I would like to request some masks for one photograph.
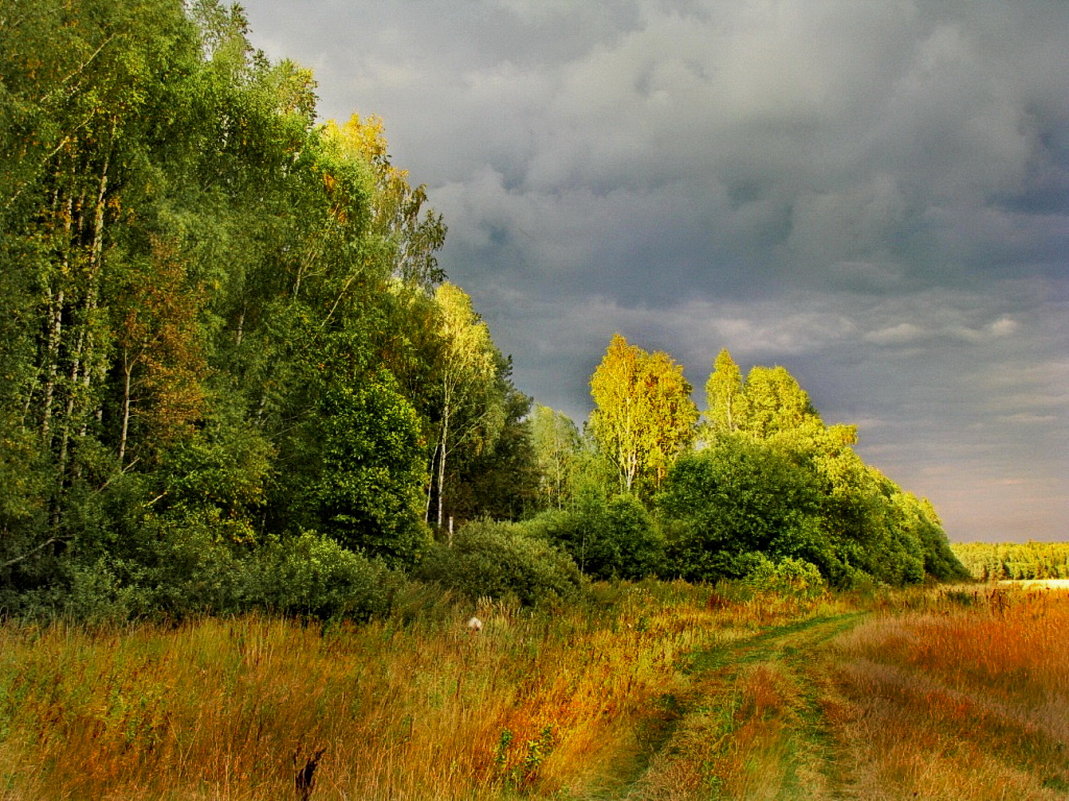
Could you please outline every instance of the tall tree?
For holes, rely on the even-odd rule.
[[[498,369],[498,356],[486,324],[474,310],[470,297],[454,284],[446,282],[440,285],[435,293],[440,315],[440,334],[442,346],[436,367],[439,396],[439,428],[432,464],[436,464],[437,523],[440,528],[444,522],[446,480],[450,457],[459,446],[481,448],[492,442],[500,430],[504,417],[501,399],[495,392]]]
[[[727,349],[722,349],[714,361],[713,368],[705,386],[707,403],[706,422],[710,434],[715,435],[736,432],[746,415],[746,398],[740,369]]]
[[[808,395],[793,376],[783,366],[769,367],[755,366],[748,374],[744,388],[745,412],[739,425],[740,429],[760,439],[768,439],[776,435],[809,427],[821,429],[823,424]]]
[[[375,195],[372,213],[368,254],[374,254],[389,261],[393,274],[403,282],[429,290],[445,279],[438,265],[436,253],[445,243],[446,227],[440,214],[426,207],[427,196],[424,184],[413,187],[409,184],[408,171],[392,165],[382,119],[374,115],[364,118],[354,114],[343,126],[329,121],[325,130],[326,136],[351,152],[360,154],[369,166],[374,179]]]
[[[117,450],[120,466],[124,466],[131,433],[131,421],[140,418],[147,427],[140,438],[156,447],[166,443],[176,434],[201,418],[205,402],[205,383],[207,372],[202,331],[198,318],[204,300],[201,286],[189,286],[185,265],[170,245],[156,238],[150,259],[137,270],[129,271],[111,309],[119,318],[115,326],[115,347],[120,375]]]
[[[500,403],[504,412],[499,430],[491,441],[480,437],[476,447],[455,451],[452,468],[446,482],[450,504],[458,516],[468,520],[478,517],[518,520],[537,506],[538,496],[538,470],[531,440],[531,399],[514,387],[511,378],[511,365],[508,359],[500,359],[495,404]]]
[[[693,444],[699,414],[691,397],[692,387],[683,374],[683,367],[675,362],[667,353],[657,351],[644,358],[642,366],[641,387],[648,399],[651,427],[649,437],[649,451],[645,465],[652,475],[654,487],[660,486],[671,464]]]
[[[690,397],[692,388],[683,376],[682,368],[663,352],[651,354],[629,343],[619,334],[615,334],[591,379],[590,385],[595,408],[591,416],[591,430],[600,447],[617,467],[621,490],[628,492],[636,491],[646,482],[658,486],[668,467],[693,441],[697,410]]]
[[[581,446],[581,438],[575,423],[562,412],[537,404],[534,409],[531,421],[531,436],[539,473],[539,488],[543,507],[563,508],[571,473]]]

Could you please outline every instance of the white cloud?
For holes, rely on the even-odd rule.
[[[879,345],[897,345],[917,342],[928,337],[929,333],[924,329],[912,323],[903,322],[896,325],[869,332],[863,336],[866,341]]]

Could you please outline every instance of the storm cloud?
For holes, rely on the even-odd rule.
[[[584,419],[590,407],[587,381],[614,330],[645,348],[667,350],[685,365],[698,396],[718,349],[728,347],[741,365],[783,363],[809,391],[827,421],[859,423],[862,455],[907,488],[932,498],[952,539],[1065,539],[1069,503],[1069,7],[1060,2],[882,2],[641,0],[590,4],[560,0],[300,0],[248,0],[253,41],[273,58],[289,57],[316,70],[323,118],[375,113],[384,117],[395,163],[408,168],[451,227],[441,265],[472,295],[504,352],[514,354],[516,383],[537,400]]]

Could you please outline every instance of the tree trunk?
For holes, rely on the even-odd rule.
[[[110,145],[102,168],[94,210],[93,229],[93,237],[90,250],[89,281],[85,313],[86,347],[83,356],[82,386],[84,397],[88,400],[95,368],[94,359],[96,352],[92,324],[99,302],[102,265],[102,256],[105,221],[106,196],[110,161]],[[88,415],[83,416],[80,434],[85,437],[88,424]],[[112,124],[112,136],[114,136],[115,124]]]
[[[426,494],[425,513],[424,519],[428,526],[431,522],[431,516],[432,496],[437,469],[437,462],[440,444],[436,442],[432,454]]]
[[[48,329],[45,359],[45,381],[43,389],[41,433],[44,447],[50,450],[51,442],[52,414],[56,384],[59,368],[59,352],[62,339],[65,292],[61,286],[53,292],[51,287],[47,290],[48,298]],[[63,222],[65,248],[62,273],[65,277],[69,273],[70,263],[69,257],[73,214],[73,194],[68,194],[64,205]],[[60,192],[57,188],[53,201],[53,214],[59,214]]]
[[[131,387],[132,365],[124,352],[123,363],[123,385],[122,416],[120,442],[118,452],[118,458],[120,470],[124,465],[124,459],[128,435],[131,404]]]
[[[48,332],[46,352],[45,379],[43,390],[41,433],[44,446],[48,449],[51,433],[52,412],[58,368],[59,348],[62,335],[62,315],[64,300],[64,290],[60,289],[54,294],[49,290]]]
[[[68,395],[61,437],[59,460],[60,474],[65,471],[69,453],[69,443],[76,420],[80,418],[79,435],[84,437],[88,429],[89,408],[83,408],[88,401],[92,384],[94,347],[93,322],[99,299],[101,260],[105,219],[105,205],[110,157],[110,149],[105,155],[98,180],[91,225],[91,236],[86,274],[86,289],[81,311],[80,327],[72,356]]]
[[[438,497],[437,524],[440,529],[443,522],[444,494],[444,485],[447,455],[448,451],[448,439],[450,410],[448,402],[443,407],[441,446],[439,457],[438,472]]]

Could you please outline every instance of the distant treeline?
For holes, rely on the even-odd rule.
[[[1030,542],[1024,543],[956,543],[951,545],[953,552],[973,577],[982,580],[1069,579],[1069,543]]]

